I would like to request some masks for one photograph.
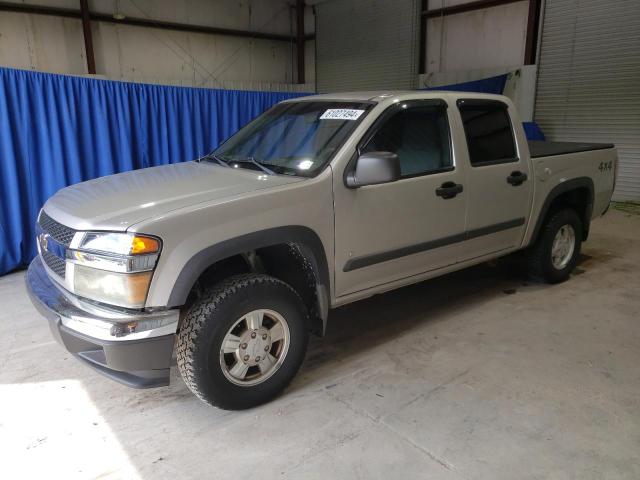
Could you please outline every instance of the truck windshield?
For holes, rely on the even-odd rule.
[[[223,162],[234,167],[259,169],[263,166],[265,171],[282,174],[311,177],[318,173],[332,157],[366,114],[372,104],[359,102],[303,101],[277,104],[248,124],[231,137],[209,156],[210,161]]]

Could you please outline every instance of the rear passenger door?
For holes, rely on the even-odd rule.
[[[517,144],[526,141],[523,137],[517,143],[512,121],[512,115],[507,104],[498,100],[460,99],[457,103],[466,138],[470,166],[465,187],[467,206],[466,237],[463,260],[483,256],[521,245],[530,208],[533,182],[529,159],[526,152],[518,152]]]

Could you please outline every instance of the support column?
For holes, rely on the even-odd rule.
[[[296,5],[296,12],[297,34],[296,39],[297,61],[297,84],[305,84],[305,46],[304,23],[304,13],[305,7],[304,0],[297,0]]]
[[[81,17],[82,21],[85,50],[88,73],[91,74],[96,74],[95,61],[92,39],[91,24],[89,9],[88,4],[88,0],[80,0]]]

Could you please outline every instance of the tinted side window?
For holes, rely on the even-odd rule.
[[[458,104],[466,135],[471,164],[477,166],[485,164],[515,161],[517,156],[510,119],[505,104],[495,101],[484,102],[480,101],[460,101]]]
[[[362,150],[362,153],[377,151],[388,151],[398,155],[401,167],[401,173],[402,177],[431,173],[452,168],[448,121],[445,107],[430,105],[423,106],[410,106],[405,109],[401,108],[384,121],[377,131]]]

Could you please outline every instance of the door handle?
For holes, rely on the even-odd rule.
[[[518,186],[525,182],[528,178],[527,174],[520,171],[513,171],[507,178],[507,182],[513,186]]]
[[[445,199],[449,199],[453,198],[463,191],[463,186],[450,181],[443,183],[440,187],[435,190],[436,195]]]

